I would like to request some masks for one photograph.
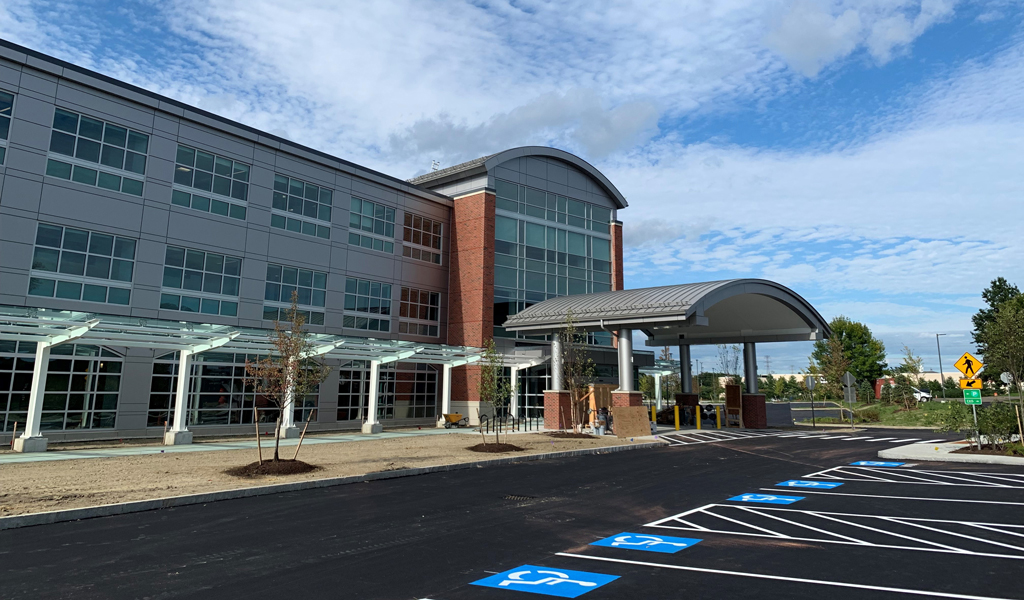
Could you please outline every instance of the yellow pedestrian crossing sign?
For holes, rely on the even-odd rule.
[[[954,366],[968,378],[974,378],[983,367],[983,363],[969,353],[965,353],[956,362]]]
[[[960,378],[959,380],[961,389],[964,390],[974,389],[979,390],[982,388],[981,381],[980,379],[972,378]]]

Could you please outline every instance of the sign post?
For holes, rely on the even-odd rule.
[[[844,399],[849,403],[851,430],[855,430],[854,423],[854,414],[853,407],[856,401],[856,378],[848,370],[843,376],[842,381],[844,388]]]
[[[805,379],[805,384],[807,388],[810,392],[811,400],[812,422],[812,428],[816,429],[816,423],[814,405],[814,395],[813,391],[816,385],[816,378],[813,376],[806,376]]]
[[[963,391],[965,404],[972,406],[972,408],[975,426],[976,431],[978,427],[977,414],[977,405],[982,405],[981,389],[964,389]],[[980,439],[979,441],[979,449],[980,447]]]

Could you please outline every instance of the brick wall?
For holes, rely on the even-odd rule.
[[[493,193],[483,192],[455,198],[454,202],[451,231],[448,337],[448,344],[480,347],[493,336],[495,197]],[[452,370],[452,402],[474,402],[478,400],[479,366],[462,366]]]

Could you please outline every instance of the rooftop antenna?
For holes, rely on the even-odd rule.
[[[432,160],[431,169],[432,172],[436,171],[440,169],[440,165],[439,161],[435,160]]]

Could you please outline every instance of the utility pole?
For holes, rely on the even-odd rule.
[[[936,333],[936,339],[939,365],[940,369],[939,373],[940,379],[940,386],[942,391],[942,395],[945,400],[946,394],[944,383],[944,375],[942,366],[941,355],[941,349],[939,339],[940,336],[947,335],[943,333]]]

